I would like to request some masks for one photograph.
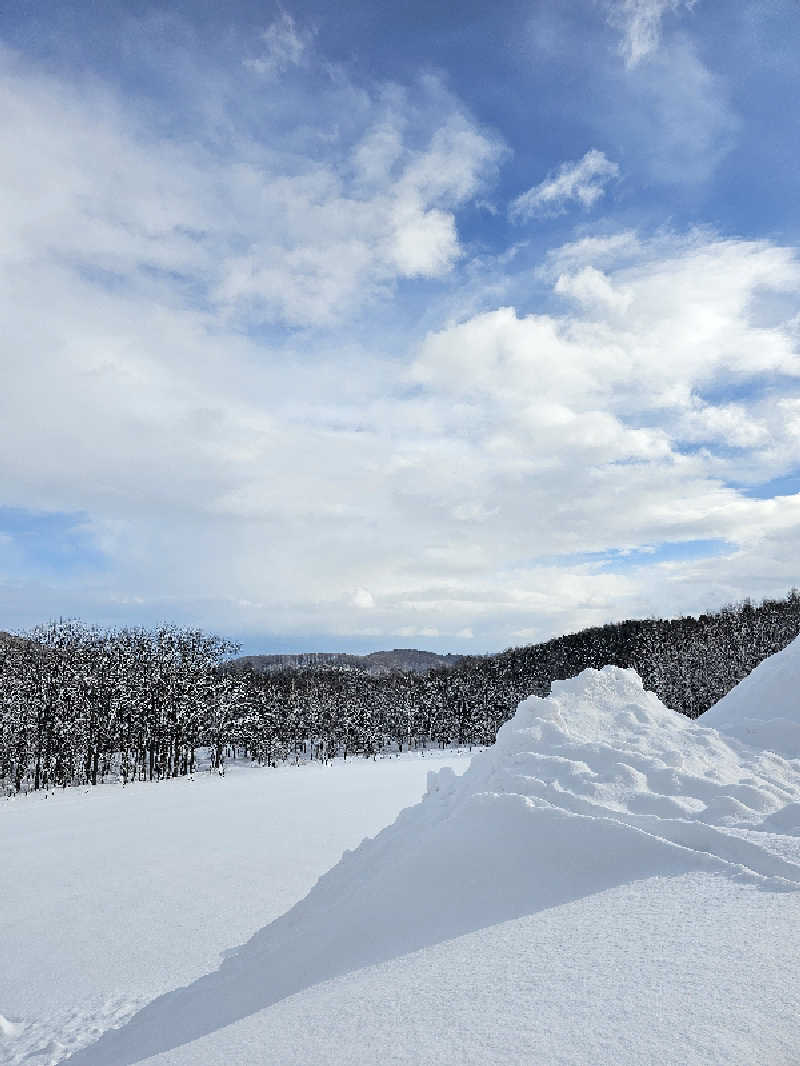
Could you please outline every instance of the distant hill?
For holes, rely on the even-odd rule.
[[[353,655],[345,653],[312,652],[291,654],[251,655],[235,658],[233,665],[245,669],[250,668],[258,672],[271,672],[284,669],[304,669],[317,666],[349,667],[376,676],[396,672],[416,673],[423,674],[432,668],[453,667],[464,657],[453,653],[441,654],[415,649],[395,649],[390,651],[378,651],[363,655]]]

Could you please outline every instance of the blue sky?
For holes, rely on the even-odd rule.
[[[416,647],[486,651],[621,617],[703,610],[742,597],[781,594],[795,583],[800,527],[800,237],[797,200],[800,6],[795,1],[723,4],[706,0],[567,0],[558,4],[203,3],[34,6],[12,0],[0,14],[0,110],[6,135],[0,160],[2,367],[0,409],[0,628],[21,628],[60,614],[116,623],[174,619],[239,637],[247,649]]]

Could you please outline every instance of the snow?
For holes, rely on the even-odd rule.
[[[403,806],[419,801],[430,765],[465,768],[469,753],[433,751],[424,756],[270,769],[229,766],[225,778],[205,773],[194,778],[42,793],[0,801],[0,1011],[0,1063],[33,1066],[60,1061],[69,1051],[85,1044],[159,994],[217,968],[223,953],[298,902],[343,852],[390,823]]]
[[[763,895],[790,900],[777,908],[797,919],[800,864],[761,843],[758,833],[774,831],[774,816],[800,800],[800,768],[775,755],[750,749],[666,709],[633,672],[609,667],[554,686],[550,698],[526,700],[490,749],[476,756],[460,779],[447,768],[430,775],[425,801],[401,813],[392,826],[344,857],[298,904],[225,958],[218,970],[153,1001],[127,1024],[69,1060],[77,1066],[123,1066],[156,1054],[164,1062],[224,1060],[230,1053],[228,1026],[244,1022],[246,1031],[273,1005],[322,982],[358,972],[369,982],[363,968],[391,964],[415,951],[436,968],[445,942],[466,944],[467,958],[476,950],[469,937],[483,939],[486,952],[507,923],[528,922],[533,941],[522,948],[527,959],[539,957],[538,916],[549,909],[584,908],[589,898],[626,891],[640,883],[724,881],[746,911]],[[577,973],[559,993],[561,1003],[575,1001],[574,990],[586,980],[586,959],[579,955]],[[565,1032],[560,1032],[547,1056],[565,1053]],[[604,942],[617,926],[604,907]],[[703,893],[695,888],[685,902],[691,912]],[[719,945],[703,945],[715,969]],[[503,1040],[494,1053],[509,1061],[510,1049]],[[742,940],[727,935],[728,946],[738,951]],[[636,1023],[652,1038],[646,1017]]]
[[[628,670],[609,667],[554,684],[551,697],[526,699],[491,748],[477,754],[461,777],[452,772],[459,760],[438,762],[422,801],[396,814],[432,765],[426,760],[241,773],[225,780],[152,786],[7,808],[18,820],[18,856],[32,854],[42,882],[32,892],[9,875],[22,925],[9,923],[24,979],[13,976],[0,1006],[13,1031],[0,1040],[14,1064],[47,1037],[33,1063],[67,1061],[73,1066],[307,1063],[622,1063],[796,1063],[800,1036],[800,763],[670,711]],[[363,835],[395,817],[392,824],[344,855],[313,885],[313,878]],[[107,997],[94,1013],[69,1007],[91,991]],[[56,934],[55,971],[39,954]],[[87,839],[82,821],[97,808],[96,826]],[[97,829],[108,836],[110,855],[97,849]],[[79,858],[70,853],[65,832],[76,832]],[[43,992],[51,1013],[44,1017],[36,999]],[[52,973],[63,984],[55,995],[47,983]],[[403,789],[386,783],[405,774]]]
[[[315,986],[195,1042],[146,1060],[148,1066],[222,1066],[269,1063],[284,1066],[375,1066],[376,1062],[398,1066],[731,1066],[796,1066],[800,1035],[800,983],[796,981],[800,943],[800,902],[796,894],[770,894],[703,873],[638,881],[466,935]]]
[[[800,759],[800,636],[784,649],[765,660],[720,701],[702,716],[703,724],[719,730],[726,735],[735,737],[751,745],[777,752],[788,758]]]

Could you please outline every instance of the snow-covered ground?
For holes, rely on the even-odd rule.
[[[228,766],[225,778],[203,773],[188,779],[36,794],[0,802],[0,1063],[33,1066],[61,1061],[71,1049],[83,1045],[157,995],[215,969],[224,954],[296,903],[343,853],[393,820],[401,808],[420,800],[430,767],[451,766],[460,772],[469,762],[469,753],[433,752],[426,755],[273,769]]]
[[[798,976],[798,906],[785,895],[767,895],[702,873],[636,881],[522,918],[502,923],[313,987],[181,1048],[147,1059],[148,1066],[221,1066],[259,1064],[282,1066],[371,1066],[385,1062],[405,1066],[658,1066],[731,1066],[797,1066],[800,1038]]]
[[[554,686],[551,698],[529,700],[459,778],[440,760],[424,798],[314,881],[342,850],[387,822],[420,791],[430,759],[292,770],[240,772],[222,781],[180,782],[44,800],[30,797],[0,810],[0,833],[11,841],[14,870],[2,874],[12,902],[0,1007],[7,1019],[1,1062],[19,1063],[39,1043],[51,1042],[30,1063],[57,1062],[73,1047],[72,1066],[272,1064],[603,1064],[800,1064],[800,761],[791,757],[800,673],[800,642],[776,656],[768,673],[784,682],[750,688],[748,716],[770,721],[770,752],[710,726],[718,712],[695,723],[664,708],[632,672],[609,667]],[[94,1032],[125,1022],[93,1043]]]

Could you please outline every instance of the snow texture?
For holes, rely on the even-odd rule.
[[[767,836],[798,832],[794,811],[800,809],[800,765],[777,754],[758,750],[666,709],[632,671],[609,666],[554,685],[550,698],[528,698],[499,733],[495,746],[476,756],[461,779],[446,768],[430,776],[425,800],[400,814],[395,823],[342,858],[298,904],[227,956],[218,970],[153,1001],[127,1023],[69,1059],[72,1066],[125,1066],[192,1042],[251,1016],[315,984],[444,944],[604,893],[622,892],[646,879],[723,880],[749,899],[792,895],[795,919],[800,867],[795,850],[766,845]],[[213,1061],[199,1052],[182,1062]],[[570,979],[579,984],[588,976],[578,971]],[[551,1047],[545,1060],[562,1061]]]
[[[419,801],[430,765],[465,769],[470,754],[447,750],[374,761],[362,759],[270,769],[229,764],[224,778],[209,773],[158,782],[41,792],[0,801],[0,1059],[1,1066],[51,1066],[123,1022],[155,997],[216,969],[224,952],[288,910],[343,853],[393,820],[401,808]]]
[[[702,716],[702,723],[759,748],[765,748],[792,759],[800,759],[800,636],[784,649],[766,659],[721,700]]]
[[[797,1066],[800,1041],[800,984],[797,980],[800,945],[800,893],[769,893],[706,873],[633,882],[479,931],[319,984],[204,1038],[147,1060],[147,1066],[373,1066],[600,1066]]]

